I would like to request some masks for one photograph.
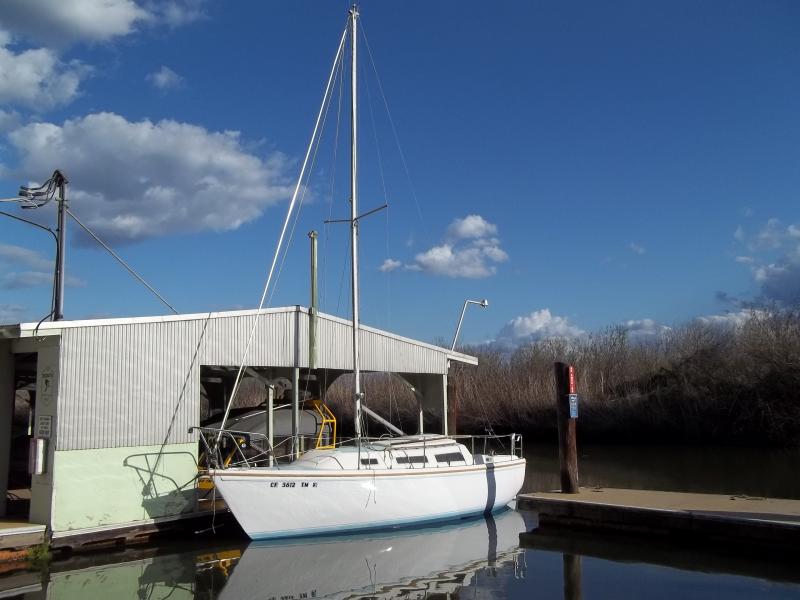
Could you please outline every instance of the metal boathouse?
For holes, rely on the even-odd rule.
[[[298,410],[302,377],[330,382],[352,369],[352,321],[321,313],[312,318],[307,307],[293,307],[184,315],[30,323],[0,326],[0,494],[0,519],[12,519],[44,527],[54,546],[71,545],[73,541],[112,539],[125,531],[148,531],[177,520],[204,515],[202,492],[198,487],[198,438],[190,428],[200,425],[202,413],[208,414],[210,391],[218,371],[239,366],[251,327],[259,319],[247,364],[267,378],[284,377],[291,382],[289,397],[294,412]],[[477,358],[367,326],[360,331],[361,365],[364,371],[397,373],[412,385],[421,399],[421,411],[440,415],[447,434],[447,378],[451,361],[476,365]],[[11,514],[12,499],[29,494],[24,513]],[[20,423],[21,405],[27,405],[26,423]],[[311,353],[310,325],[314,331],[315,347]]]

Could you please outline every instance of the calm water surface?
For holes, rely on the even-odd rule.
[[[684,547],[665,547],[661,541],[628,540],[537,530],[535,514],[508,510],[488,518],[471,519],[443,525],[370,534],[320,537],[270,543],[253,543],[229,533],[232,526],[221,529],[221,535],[197,537],[193,542],[81,556],[54,562],[46,572],[16,572],[0,575],[0,598],[36,599],[78,599],[97,598],[149,600],[167,599],[288,600],[319,598],[533,598],[598,599],[635,598],[687,600],[697,598],[764,599],[800,598],[800,571],[792,562],[705,553]],[[798,497],[798,453],[720,449],[591,447],[581,448],[581,478],[584,485],[650,488]],[[527,490],[558,488],[557,452],[553,447],[527,445]]]
[[[590,487],[610,487],[729,494],[800,499],[800,450],[718,447],[585,445],[578,444],[580,485]],[[528,462],[524,491],[540,491],[560,489],[558,451],[557,446],[525,443],[525,455]]]
[[[766,599],[800,598],[800,574],[793,565],[684,553],[685,548],[667,552],[643,542],[604,542],[593,536],[584,555],[577,553],[582,544],[563,533],[525,536],[521,543],[519,534],[535,527],[535,514],[507,510],[492,517],[472,519],[439,526],[371,534],[311,538],[277,543],[249,543],[234,539],[224,543],[218,538],[177,546],[123,551],[113,554],[81,556],[53,563],[47,573],[19,572],[0,576],[0,598],[37,599],[70,599],[109,598],[115,600],[201,599],[208,600],[288,600],[318,598],[533,598],[598,599],[635,598],[688,600],[693,598]],[[571,555],[552,549],[560,545],[569,546]]]

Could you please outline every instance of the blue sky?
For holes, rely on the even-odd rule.
[[[365,220],[362,227],[363,322],[422,339],[450,339],[464,298],[489,298],[488,310],[471,308],[462,334],[467,343],[502,338],[518,341],[549,335],[574,335],[621,323],[642,334],[699,317],[738,318],[744,306],[800,301],[800,35],[800,7],[794,2],[546,2],[371,2],[361,3],[362,21],[392,117],[388,119],[370,63],[363,62],[361,102],[362,209],[390,202],[390,209]],[[0,7],[0,197],[14,196],[19,183],[41,181],[58,167],[69,174],[71,209],[105,238],[183,313],[256,306],[349,5],[345,2],[247,2],[111,0],[5,0]],[[335,146],[337,103],[331,108],[304,204],[272,305],[308,304],[308,230],[321,231],[323,311],[348,316],[348,285],[342,283],[347,227],[322,222],[347,215],[346,110]],[[162,314],[165,309],[70,222],[66,318]],[[48,263],[54,252],[47,234],[0,216],[0,321],[38,320],[49,311]],[[56,211],[50,205],[34,216],[52,224]]]

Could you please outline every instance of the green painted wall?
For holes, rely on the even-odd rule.
[[[55,452],[53,468],[54,482],[52,528],[54,532],[121,524],[194,511],[196,502],[195,478],[196,474],[197,443],[151,446],[62,451]]]

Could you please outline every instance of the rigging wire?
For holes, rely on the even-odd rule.
[[[388,195],[381,151],[377,133],[377,129],[373,105],[373,98],[370,90],[369,79],[365,77],[364,80],[368,83],[365,87],[367,93],[372,127],[375,144],[379,170],[384,196],[384,204],[386,205],[385,228],[385,257],[388,261],[390,257],[390,208],[388,200]],[[386,278],[386,307],[387,329],[391,324],[391,297],[390,293],[391,289],[390,284],[391,275],[387,271]]]
[[[336,121],[336,127],[334,136],[333,151],[330,173],[331,173],[330,194],[330,198],[328,204],[328,219],[323,225],[324,230],[323,245],[322,282],[320,298],[320,306],[327,306],[328,299],[327,292],[328,268],[328,257],[330,241],[330,224],[333,214],[333,205],[335,196],[336,184],[336,173],[342,108],[343,104],[344,74],[344,61],[341,59],[338,75],[337,74],[338,95]],[[320,391],[324,390],[327,394],[328,384],[328,370],[324,370],[324,379]]]
[[[113,249],[78,218],[70,209],[66,208],[67,214],[96,241],[120,263],[127,271],[150,291],[175,314],[179,314],[177,310],[140,275],[117,254]]]
[[[370,61],[373,68],[378,86],[385,108],[393,135],[409,186],[417,211],[418,216],[423,229],[427,233],[419,201],[410,175],[410,171],[399,138],[395,124],[390,111],[389,106],[375,63],[367,37],[365,28],[361,22],[361,31],[367,50]]]
[[[346,271],[349,271],[352,266],[352,258],[349,249],[348,243],[343,244],[343,252],[342,267],[340,275],[339,289],[336,308],[336,314],[340,311],[344,287]],[[352,289],[348,287],[349,296],[352,300]],[[352,57],[352,40],[349,47]]]
[[[330,239],[330,222],[333,218],[333,205],[335,196],[336,182],[336,169],[338,153],[339,138],[343,97],[343,83],[344,61],[340,61],[340,67],[338,77],[338,102],[336,126],[333,145],[333,153],[331,165],[331,174],[330,197],[328,204],[328,218],[324,225],[324,235],[323,260],[322,271],[323,275],[320,298],[320,304],[327,302],[327,277],[328,251]]]
[[[328,99],[336,69],[336,65],[340,57],[349,29],[345,25],[333,63],[323,96],[323,101],[317,116],[311,138],[292,197],[280,234],[275,253],[273,257],[254,321],[247,340],[243,356],[221,424],[220,429],[214,444],[214,451],[218,446],[228,417],[239,387],[262,311],[273,277],[285,236],[300,190],[305,174],[308,163],[319,129],[324,110]]]
[[[367,94],[369,111],[380,178],[386,210],[384,239],[385,243],[385,258],[390,259],[390,210],[386,180],[382,154],[378,136],[374,107],[374,103],[369,80],[365,73],[363,79],[366,83],[365,88]],[[385,388],[388,392],[389,418],[391,422],[393,407],[396,412],[400,422],[400,412],[391,379],[384,378]],[[391,273],[387,272],[385,277],[386,285],[386,310],[387,330],[391,324],[391,302],[390,285]]]
[[[317,156],[321,143],[322,132],[324,131],[331,102],[329,97],[325,109],[323,118],[320,129],[320,133],[317,137],[312,156],[310,165],[308,169],[303,187],[303,191],[295,215],[288,241],[285,246],[284,250],[272,290],[267,304],[271,304],[289,252],[300,215],[310,184],[310,179],[316,163]],[[343,60],[339,60],[340,64],[343,64]]]
[[[364,75],[363,79],[366,85],[364,87],[367,95],[369,111],[372,129],[376,152],[378,167],[384,199],[384,203],[388,205],[388,198],[387,189],[381,151],[377,133],[377,130],[373,106],[372,97],[369,84],[369,80]]]

